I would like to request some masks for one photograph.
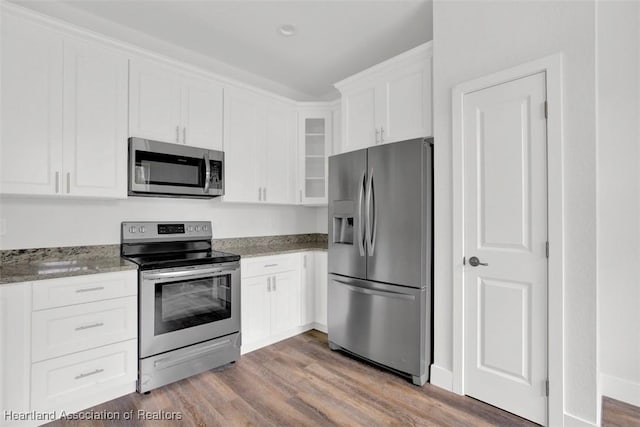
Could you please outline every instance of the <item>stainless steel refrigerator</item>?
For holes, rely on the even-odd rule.
[[[343,350],[410,377],[414,384],[423,385],[428,379],[431,359],[432,267],[432,213],[433,185],[432,138],[422,138],[383,145],[329,157],[328,255],[329,269],[328,302],[328,336],[330,349]]]

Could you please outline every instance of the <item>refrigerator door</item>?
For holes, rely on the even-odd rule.
[[[366,258],[364,210],[367,150],[360,150],[335,156],[329,157],[329,188],[328,195],[329,199],[328,216],[328,262],[329,272],[352,277],[365,278],[366,274]]]
[[[367,193],[365,202],[367,214],[366,224],[368,245],[367,256],[367,280],[420,288],[430,284],[431,271],[432,175],[431,147],[427,139],[420,139],[378,146],[368,149]]]
[[[419,289],[383,284],[331,275],[329,275],[328,300],[331,302],[328,307],[328,337],[333,350],[338,347],[370,360],[410,375],[415,383],[421,385],[427,380],[430,352],[427,332],[428,325],[427,288]]]

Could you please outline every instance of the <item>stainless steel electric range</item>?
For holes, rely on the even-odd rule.
[[[212,234],[210,222],[122,222],[121,256],[139,265],[139,364],[137,390],[142,393],[189,376],[236,361],[240,356],[240,256],[212,250]]]

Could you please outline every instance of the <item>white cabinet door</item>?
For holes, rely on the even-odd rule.
[[[242,277],[241,310],[241,326],[243,347],[268,338],[270,334],[271,311],[270,306],[269,294],[267,288],[267,276],[247,278]]]
[[[290,271],[271,276],[271,334],[276,335],[296,328],[300,323],[300,301],[299,272],[294,271]]]
[[[62,37],[34,23],[2,13],[2,95],[1,99],[2,131],[2,143],[0,154],[1,192],[8,194],[55,194],[60,191],[62,167],[61,145],[62,137],[62,114],[63,42]]]
[[[368,147],[375,144],[378,137],[376,137],[377,123],[376,100],[376,88],[372,86],[343,95],[342,99],[343,119],[343,127],[342,152],[346,152]]]
[[[295,147],[293,140],[295,133],[295,118],[293,109],[270,102],[266,107],[266,145],[264,167],[264,179],[263,184],[264,190],[263,201],[270,203],[276,203],[285,204],[294,202],[295,166]]]
[[[174,71],[154,62],[137,59],[131,61],[130,72],[130,136],[138,137],[176,143],[181,143],[181,108],[182,100],[180,83],[180,77]]]
[[[301,254],[302,263],[300,285],[300,325],[302,326],[312,324],[315,320],[315,252],[305,252]]]
[[[183,87],[183,117],[181,141],[188,145],[215,150],[223,150],[223,90],[222,86],[212,81],[193,77],[185,80]]]
[[[26,283],[0,285],[0,414],[4,415],[6,411],[20,412],[25,413],[29,411],[29,392],[31,361],[30,349],[31,333],[31,283]],[[12,425],[4,416],[0,416],[0,426]]]
[[[315,252],[315,284],[316,288],[315,299],[315,322],[320,329],[326,332],[327,324],[327,294],[328,272],[328,259],[326,251]]]
[[[244,202],[257,202],[261,200],[262,191],[258,183],[260,175],[260,154],[258,150],[258,143],[259,109],[257,99],[249,94],[236,90],[228,90],[225,95],[224,145],[225,149],[225,201]]]
[[[394,74],[387,78],[381,87],[379,96],[382,102],[380,127],[380,143],[388,143],[431,135],[431,85],[430,60],[420,63]]]
[[[332,131],[332,113],[330,109],[325,110],[303,110],[299,112],[299,120],[298,124],[299,130],[299,178],[300,182],[299,197],[300,203],[307,205],[327,205],[328,179],[328,157],[331,153]]]
[[[127,198],[127,173],[126,169],[127,155],[127,127],[128,61],[127,57],[119,53],[92,43],[69,40],[65,41],[64,56],[64,116],[63,139],[63,194],[97,197]]]

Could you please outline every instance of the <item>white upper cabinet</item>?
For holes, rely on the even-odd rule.
[[[340,153],[368,147],[373,145],[432,135],[432,43],[428,42],[411,50],[346,79],[336,84],[342,95],[342,137]]]
[[[280,101],[256,94],[240,88],[230,88],[225,91],[224,124],[225,168],[225,192],[224,201],[229,202],[244,202],[286,204],[294,204],[295,174],[295,111],[293,107]]]
[[[63,151],[64,181],[63,185],[65,193],[81,196],[126,197],[127,181],[126,159],[127,155],[127,102],[128,58],[119,53],[87,42],[73,41],[65,41],[64,56],[64,100]]]
[[[204,148],[222,150],[223,88],[218,82],[190,74],[179,69],[153,61],[137,58],[131,61],[130,74],[130,136],[190,145]]]
[[[42,25],[8,14],[3,14],[2,43],[2,115],[1,192],[5,194],[84,196],[99,198],[126,198],[127,60],[126,56],[99,43],[69,36]]]
[[[299,166],[299,203],[307,205],[327,205],[328,175],[328,157],[331,153],[333,127],[332,122],[332,110],[328,107],[321,109],[300,109],[298,115],[299,120],[298,125],[299,134],[298,138]]]
[[[2,129],[2,143],[0,155],[1,191],[6,194],[17,194],[46,195],[59,193],[62,168],[63,45],[62,37],[37,24],[12,17],[5,13],[2,17],[2,95],[1,99]]]

